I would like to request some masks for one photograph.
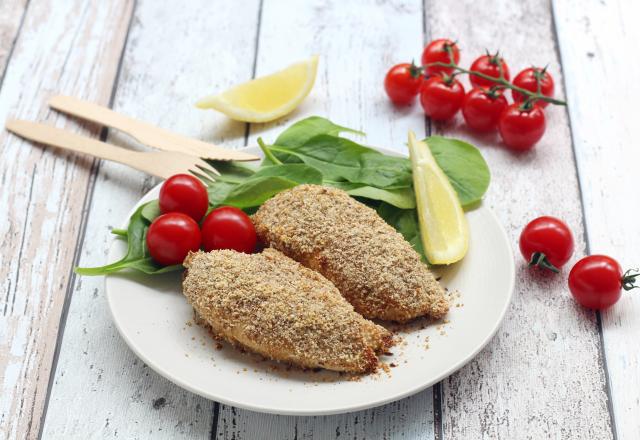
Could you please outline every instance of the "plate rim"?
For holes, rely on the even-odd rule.
[[[444,372],[430,380],[397,394],[358,405],[351,405],[335,407],[328,409],[314,409],[288,410],[252,404],[215,395],[194,387],[179,378],[174,377],[157,365],[140,351],[122,328],[114,312],[111,296],[108,287],[109,274],[105,275],[104,283],[108,306],[113,321],[119,334],[132,352],[155,372],[172,383],[188,391],[212,401],[239,408],[261,413],[291,416],[317,416],[350,413],[380,406],[409,397],[422,391],[456,372],[478,355],[481,350],[485,348],[495,335],[502,324],[513,299],[513,295],[515,288],[515,265],[513,249],[510,243],[508,234],[492,209],[484,205],[484,200],[475,210],[483,210],[491,216],[505,242],[509,258],[508,271],[511,275],[509,279],[508,297],[491,330],[479,345],[466,356]],[[142,196],[134,205],[125,218],[125,223],[148,195],[159,189],[163,182],[159,182]],[[379,147],[370,147],[385,154],[407,157],[404,153]],[[237,150],[253,150],[258,147],[244,147]],[[118,237],[114,237],[111,241],[110,250]]]

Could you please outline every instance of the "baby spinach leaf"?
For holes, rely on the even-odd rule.
[[[477,148],[470,144],[460,140],[436,136],[430,136],[425,141],[429,147],[436,161],[448,178],[457,193],[463,207],[468,207],[481,200],[488,188],[490,181],[490,172],[486,162]]]
[[[251,176],[256,172],[257,168],[255,165],[247,164],[242,162],[232,161],[208,160],[206,161],[217,170],[221,174],[219,175],[207,170],[203,170],[208,176],[210,180],[217,181],[222,181],[232,183],[239,183]]]
[[[299,183],[292,180],[281,177],[273,176],[265,176],[248,180],[234,188],[228,195],[222,204],[232,206],[243,209],[260,205],[273,196],[281,192],[299,185]]]
[[[272,177],[274,176],[286,178],[302,184],[322,184],[323,175],[317,169],[302,163],[298,163],[296,164],[286,164],[267,166],[261,168],[250,178],[268,177]]]
[[[128,268],[137,270],[147,274],[152,274],[163,273],[181,269],[182,265],[166,266],[162,266],[153,261],[149,255],[146,246],[146,235],[150,221],[142,213],[146,210],[150,212],[153,206],[157,204],[157,200],[155,200],[140,206],[134,213],[129,222],[126,235],[128,248],[126,254],[121,260],[104,266],[91,268],[75,268],[76,273],[89,276],[102,275],[119,271]]]
[[[353,196],[371,200],[383,201],[389,204],[402,209],[412,209],[416,207],[415,195],[412,188],[386,189],[382,189],[370,186],[358,184],[354,184],[350,182],[342,182],[324,181],[323,184],[344,190],[349,194]]]
[[[334,181],[347,181],[387,189],[410,187],[412,179],[410,162],[405,158],[388,156],[344,138],[323,134],[312,138],[302,145],[293,147],[275,145],[269,148],[276,152],[294,155],[307,164],[319,170],[326,179]]]
[[[244,209],[260,205],[279,192],[289,189],[300,184],[322,184],[322,174],[316,169],[305,164],[282,164],[280,165],[265,166],[261,168],[253,175],[242,183],[234,187],[227,195],[222,204],[229,205]]]
[[[308,140],[320,134],[325,134],[337,136],[342,132],[348,132],[358,134],[364,136],[363,132],[352,129],[335,124],[328,119],[317,116],[312,116],[297,122],[282,132],[276,140],[275,144],[281,146],[298,146],[303,144]]]
[[[229,193],[235,189],[240,183],[231,183],[223,181],[215,181],[210,184],[207,188],[208,195],[209,199],[209,204],[215,207],[221,205],[229,195]]]
[[[255,205],[247,205],[247,203],[255,203],[255,200],[261,200],[269,194],[269,198],[277,193],[272,192],[277,188],[288,189],[292,187],[289,183],[285,184],[283,180],[271,179],[263,179],[267,177],[277,177],[297,183],[310,183],[321,184],[322,176],[319,171],[302,163],[276,165],[264,164],[255,171],[247,172],[247,168],[219,168],[222,174],[208,184],[208,192],[210,205],[215,206],[226,204],[244,209]],[[267,186],[261,189],[260,184],[267,182]],[[230,174],[223,174],[224,170],[230,170]],[[247,194],[257,190],[257,194]]]
[[[159,204],[159,200],[154,200],[146,204],[145,204],[141,212],[141,216],[150,223],[152,223],[154,219],[161,215]]]

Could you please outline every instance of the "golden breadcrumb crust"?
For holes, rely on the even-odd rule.
[[[321,367],[331,370],[362,373],[374,371],[379,363],[375,352],[385,352],[393,343],[392,336],[387,330],[357,314],[332,283],[321,275],[308,269],[273,249],[266,249],[263,253],[250,255],[228,250],[190,253],[184,263],[187,271],[183,281],[183,293],[198,314],[215,332],[231,342],[246,347],[271,359],[288,362],[307,368]]]
[[[425,314],[438,319],[448,313],[449,305],[443,289],[409,243],[392,227],[385,222],[374,210],[355,200],[342,190],[314,185],[300,185],[279,194],[264,203],[252,218],[260,240],[306,266],[317,271],[333,282],[344,296],[363,317],[404,322]]]

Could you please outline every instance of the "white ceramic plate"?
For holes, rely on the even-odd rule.
[[[418,392],[450,375],[472,359],[490,340],[498,328],[509,305],[514,285],[515,274],[513,257],[507,236],[494,215],[488,208],[481,206],[467,214],[471,237],[468,255],[460,263],[438,270],[442,282],[454,296],[450,313],[445,321],[430,323],[424,320],[403,327],[395,326],[405,342],[392,349],[393,355],[383,357],[384,362],[395,365],[389,369],[354,381],[347,376],[331,372],[298,371],[242,353],[225,343],[221,349],[206,331],[194,323],[192,310],[181,293],[179,272],[152,277],[133,274],[115,274],[106,278],[107,299],[117,328],[131,349],[154,370],[179,386],[210,399],[254,411],[293,415],[319,415],[349,412],[372,407],[403,398]],[[115,239],[108,260],[114,261],[124,254],[126,247],[124,241]],[[140,204],[158,197],[159,185],[140,200]],[[250,153],[260,154],[258,149],[248,149]],[[123,224],[125,228],[129,215]],[[388,154],[398,154],[381,150]]]

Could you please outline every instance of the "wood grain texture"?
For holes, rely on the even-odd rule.
[[[434,438],[432,405],[433,397],[430,389],[413,396],[393,403],[368,410],[340,415],[311,417],[291,417],[256,413],[222,405],[216,439],[274,439],[283,440],[306,439],[355,439],[359,440],[378,439],[395,439],[430,440]]]
[[[198,110],[192,105],[198,98],[251,77],[258,1],[213,3],[207,0],[190,1],[187,9],[180,0],[144,0],[137,3],[124,57],[114,102],[115,110],[185,135],[230,146],[244,146],[245,124],[230,122],[215,112]],[[104,277],[78,277],[75,282],[42,438],[209,439],[214,403],[182,389],[161,377],[141,362],[122,340],[113,324],[104,293]],[[120,225],[135,202],[158,181],[118,164],[102,162],[88,214],[87,230],[80,258],[81,266],[105,265],[111,237],[109,229]],[[110,132],[108,142],[120,145],[132,145],[128,139]]]
[[[545,276],[527,268],[516,249],[517,277],[513,303],[502,326],[493,340],[470,364],[443,382],[443,430],[445,439],[539,439],[543,438],[602,439],[612,438],[600,342],[595,314],[581,309],[571,298],[565,285],[569,267],[585,249],[580,201],[567,114],[564,108],[550,106],[547,112],[548,127],[545,136],[532,152],[518,155],[508,152],[494,135],[482,137],[469,133],[463,125],[461,116],[451,123],[434,125],[435,132],[467,139],[479,146],[489,164],[493,178],[486,202],[498,216],[515,246],[523,225],[543,213],[565,219],[575,234],[577,254],[559,276]],[[458,40],[462,48],[461,64],[468,65],[487,48],[503,53],[513,74],[532,64],[545,66],[548,62],[556,81],[558,96],[563,96],[562,73],[554,39],[553,22],[549,2],[536,0],[488,2],[429,0],[426,18],[428,34],[433,38],[445,36]]]
[[[38,432],[60,317],[81,222],[82,212],[92,161],[31,145],[3,131],[0,135],[0,179],[1,183],[0,208],[4,214],[0,219],[1,252],[0,261],[0,384],[0,438],[34,438]],[[29,7],[6,72],[0,93],[0,121],[6,120],[9,115],[34,120],[44,120],[77,130],[72,124],[63,123],[46,109],[46,100],[53,91],[66,93],[103,103],[108,103],[131,10],[131,2],[125,1],[94,3],[76,1],[58,2],[34,1]]]
[[[0,81],[5,70],[9,58],[11,54],[20,29],[22,24],[28,0],[13,0],[0,2]]]
[[[342,125],[363,130],[367,133],[366,143],[406,152],[405,142],[408,130],[424,133],[425,126],[423,114],[415,108],[396,109],[390,104],[382,87],[383,76],[391,65],[419,56],[422,46],[422,3],[418,0],[382,2],[370,1],[345,2],[317,0],[298,3],[295,8],[286,0],[263,0],[256,70],[258,76],[267,74],[313,54],[320,54],[318,74],[312,93],[295,112],[276,123],[252,125],[248,144],[255,144],[257,136],[263,136],[267,142],[275,139],[277,133],[292,122],[310,115],[325,116]],[[432,388],[411,398],[360,413],[318,417],[293,417],[265,415],[222,405],[220,409],[217,438],[224,439],[271,438],[275,439],[316,438],[394,439],[399,438],[430,439],[434,437],[433,427]]]
[[[637,102],[640,97],[640,84],[632,79],[640,77],[640,60],[634,55],[640,35],[636,20],[640,15],[640,4],[621,0],[602,2],[593,1],[581,2],[576,1],[554,2],[554,8],[559,45],[564,65],[569,66],[565,79],[573,136],[583,198],[589,248],[591,254],[605,253],[615,258],[626,268],[640,266],[640,235],[636,232],[640,209],[635,201],[640,183],[640,175],[636,170],[640,157],[634,120]],[[618,438],[622,440],[640,439],[640,424],[637,419],[640,412],[640,345],[637,338],[640,333],[640,297],[634,292],[623,295],[619,303],[602,314],[603,335]]]

